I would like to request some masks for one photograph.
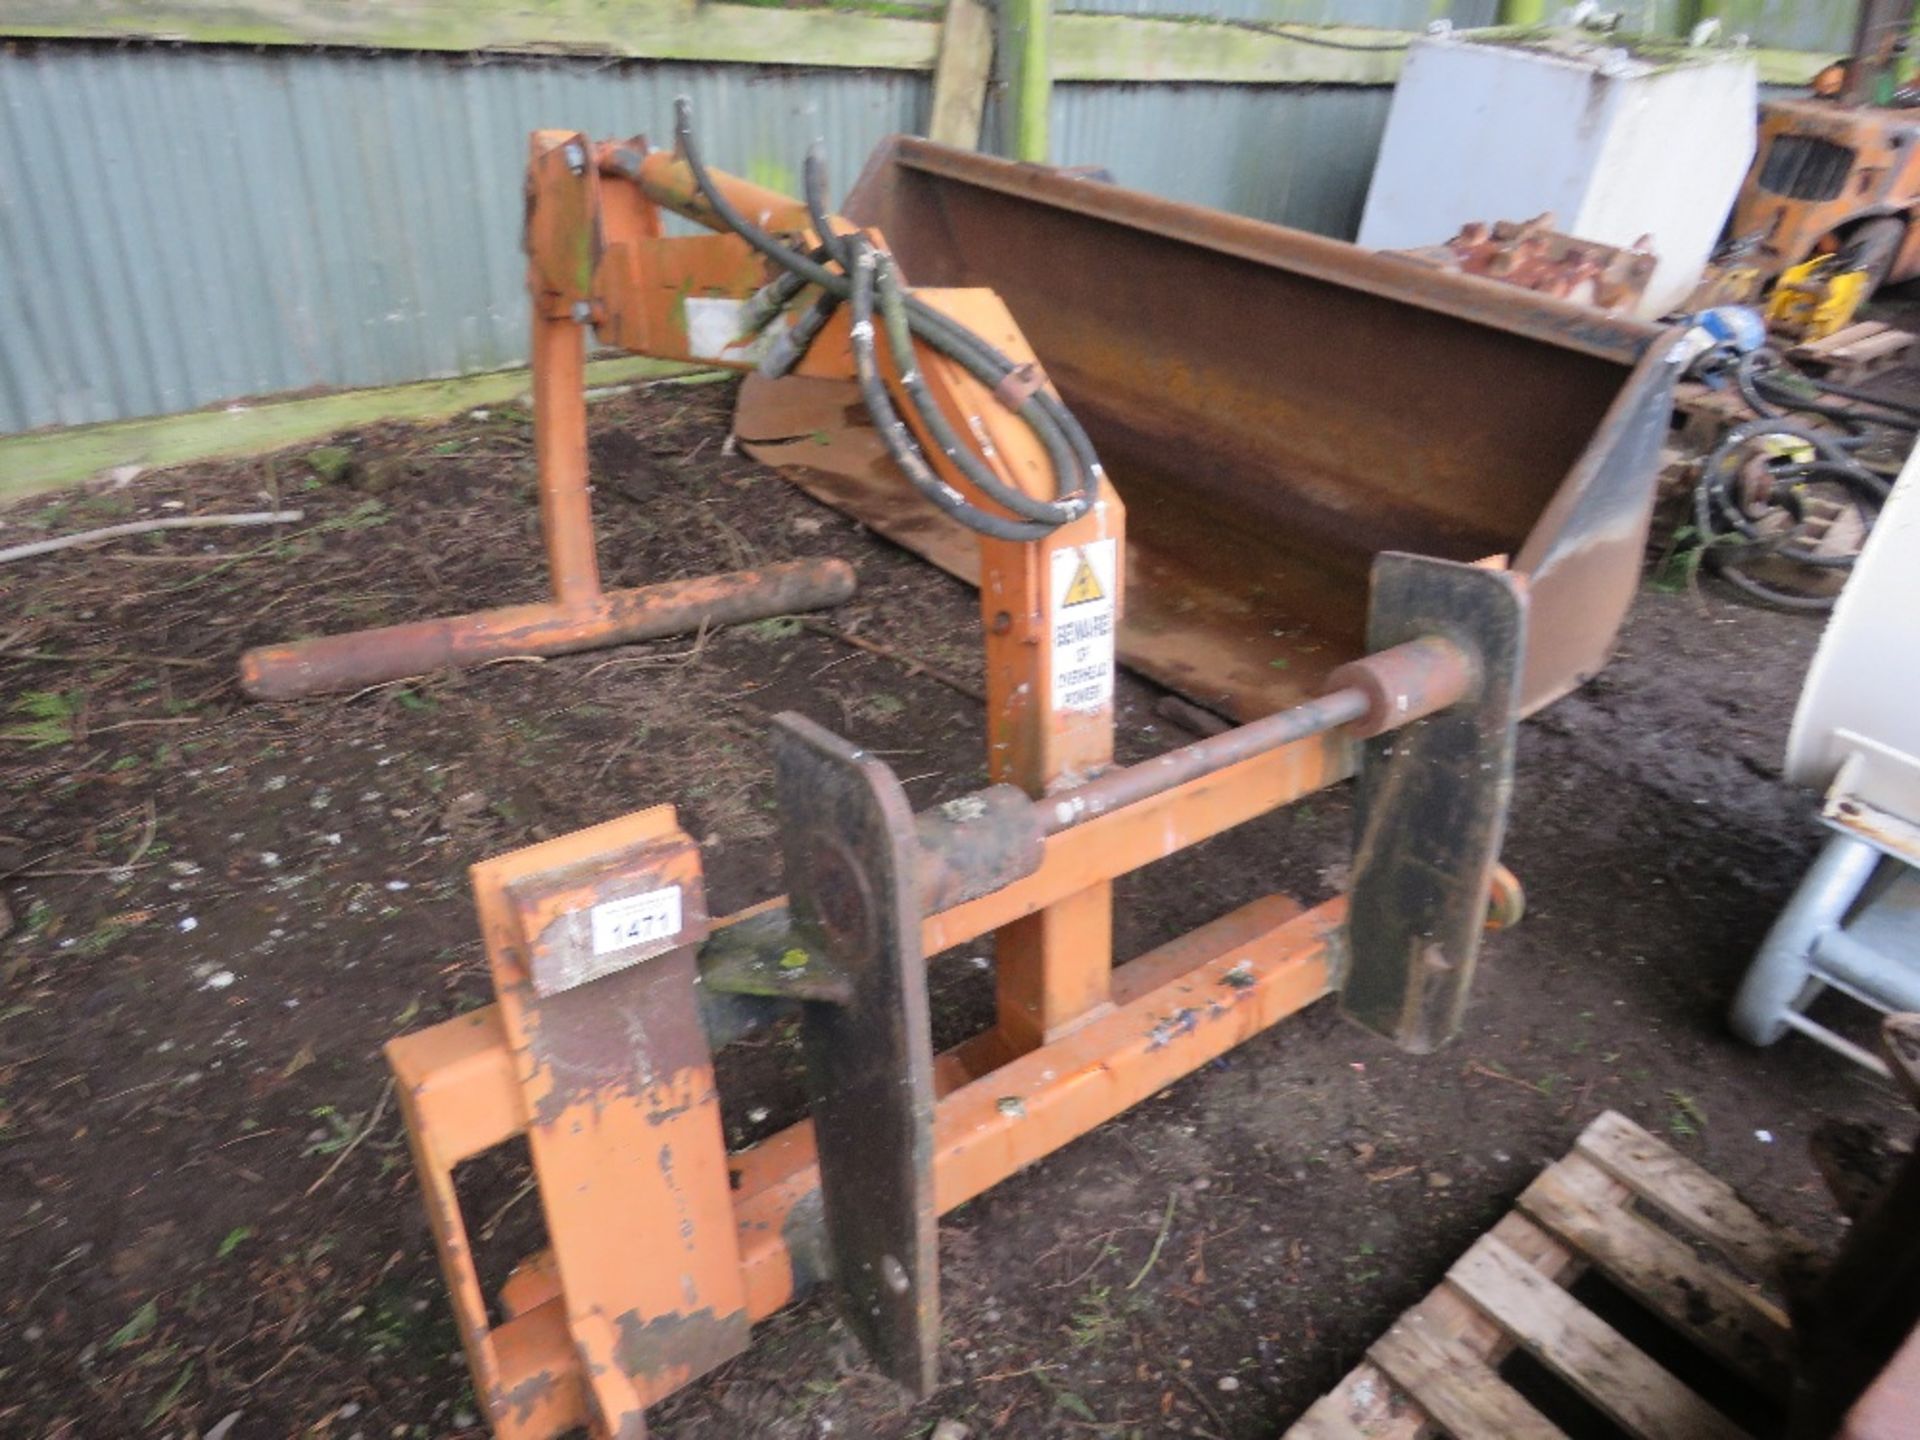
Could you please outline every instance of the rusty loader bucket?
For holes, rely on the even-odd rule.
[[[1001,296],[1062,396],[1085,425],[1129,511],[1128,600],[1119,654],[1130,667],[1242,723],[1317,694],[1329,670],[1364,653],[1368,579],[1374,555],[1394,550],[1458,561],[1502,560],[1529,585],[1532,619],[1521,695],[1529,711],[1566,692],[1601,667],[1636,586],[1674,377],[1660,330],[1480,279],[1435,271],[1406,259],[1065,174],[899,137],[877,151],[844,206],[849,219],[879,229],[915,287],[988,286]],[[977,546],[898,480],[849,381],[750,377],[742,393],[736,427],[749,448],[816,495],[953,573],[977,582]]]

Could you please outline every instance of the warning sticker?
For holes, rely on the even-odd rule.
[[[1113,696],[1116,616],[1117,541],[1110,539],[1053,552],[1052,558],[1050,626],[1054,708],[1060,711],[1096,711],[1110,705]]]

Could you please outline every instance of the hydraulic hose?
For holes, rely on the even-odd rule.
[[[1793,411],[1819,415],[1843,424],[1857,433],[1865,423],[1908,432],[1920,430],[1920,408],[1873,396],[1861,390],[1796,372],[1794,379],[1826,395],[1855,401],[1854,406],[1844,406],[1801,394],[1770,373],[1781,364],[1778,356],[1763,348],[1733,358],[1731,366],[1734,380],[1743,398],[1758,415],[1778,417]],[[1861,405],[1875,407],[1871,410],[1860,410]]]
[[[1032,540],[1087,512],[1097,495],[1102,472],[1089,440],[1067,407],[1042,386],[1022,384],[1024,369],[976,334],[901,289],[895,267],[862,237],[835,234],[825,213],[823,167],[815,153],[808,156],[808,204],[821,244],[811,255],[787,246],[742,214],[710,179],[693,136],[689,102],[676,101],[676,141],[697,189],[719,221],[797,281],[819,287],[823,296],[799,323],[817,333],[833,303],[849,302],[857,376],[863,399],[888,450],[915,488],[951,518],[978,532],[1005,539]],[[957,435],[927,391],[913,358],[915,339],[950,358],[989,389],[1032,431],[1053,465],[1056,492],[1052,501],[1037,500],[1004,484]],[[936,475],[912,432],[901,419],[880,375],[873,337],[875,306],[889,329],[889,346],[910,405],[944,456],[986,497],[1021,517],[1013,520],[981,508]],[[794,339],[779,352],[787,369],[804,353],[793,330]]]
[[[1815,478],[1838,482],[1876,511],[1888,493],[1887,483],[1853,457],[1834,435],[1793,421],[1764,415],[1730,429],[1707,457],[1693,495],[1695,526],[1705,557],[1719,576],[1739,589],[1770,604],[1792,609],[1823,610],[1832,608],[1833,596],[1800,594],[1765,583],[1744,572],[1744,563],[1751,558],[1778,557],[1825,570],[1850,568],[1857,556],[1850,554],[1825,554],[1795,540],[1808,519],[1797,485],[1802,481]],[[1782,534],[1765,533],[1734,489],[1740,457],[1752,440],[1781,435],[1811,444],[1818,458],[1809,462],[1794,462],[1774,469],[1771,479],[1784,485],[1778,499],[1768,499],[1794,521],[1792,527]]]

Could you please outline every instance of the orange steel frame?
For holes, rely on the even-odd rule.
[[[944,1213],[1327,993],[1345,905],[1339,898],[1306,911],[1284,895],[1254,902],[1116,969],[1104,944],[1107,931],[1033,952],[1045,993],[1100,996],[1039,1047],[1025,1044],[1025,1028],[991,1030],[939,1058],[934,1167],[938,1208]],[[504,993],[501,1004],[392,1041],[388,1049],[476,1385],[501,1440],[536,1440],[597,1419],[550,1250],[524,1261],[503,1289],[504,1324],[491,1326],[452,1183],[457,1164],[527,1131],[533,1106],[508,1025],[515,1006]],[[1105,901],[1111,879],[1347,777],[1354,769],[1353,743],[1336,734],[1298,742],[1047,839],[1040,869],[1016,884],[925,919],[921,934],[928,954],[1020,927],[1090,893]],[[756,1321],[783,1307],[813,1278],[789,1251],[786,1237],[794,1208],[818,1193],[811,1122],[802,1122],[733,1157],[732,1217],[746,1314]],[[609,836],[588,830],[476,868],[476,893],[497,975],[514,926],[493,866],[558,872],[610,847]],[[664,1210],[610,1227],[601,1251],[611,1257],[621,1239],[679,1219]],[[1034,987],[1031,976],[1001,978],[1001,1014],[1024,1007]],[[618,844],[647,831],[657,811],[618,821]],[[662,1400],[675,1384],[636,1397],[641,1406]]]
[[[704,1038],[650,1077],[567,1097],[533,1052],[569,997],[536,994],[539,940],[581,878],[666,873],[698,881],[697,852],[663,806],[481,864],[473,871],[477,904],[499,997],[497,1005],[391,1041],[388,1052],[477,1392],[501,1440],[541,1440],[583,1423],[606,1435],[643,1436],[643,1410],[744,1344],[744,1326],[781,1308],[818,1278],[818,1260],[793,1248],[797,1216],[817,1205],[820,1185],[810,1121],[724,1159],[731,1174],[692,1176],[638,1163],[672,1127],[675,1155],[724,1155]],[[1357,741],[1338,729],[1280,747],[1045,837],[1037,869],[1000,890],[923,916],[919,933],[926,956],[993,934],[997,964],[997,1026],[936,1060],[932,1166],[936,1209],[947,1211],[1329,992],[1343,943],[1344,898],[1307,909],[1276,893],[1116,968],[1111,949],[1112,879],[1353,775]],[[1088,780],[1112,762],[1112,708],[1061,709],[1051,688],[1052,556],[1108,540],[1124,558],[1124,511],[1105,485],[1092,511],[1034,544],[981,540],[981,609],[987,661],[989,774],[1038,798]],[[614,156],[601,146],[573,213],[603,218],[591,302],[624,345],[684,354],[688,336],[671,298],[691,269],[730,295],[756,277],[729,236],[662,240],[648,200],[706,220],[682,163],[660,152]],[[504,1284],[498,1322],[490,1318],[453,1183],[460,1162],[525,1133],[532,1140],[550,1247],[524,1261]],[[1051,473],[1032,436],[959,367],[929,352],[919,362],[959,431],[987,437],[981,453],[1029,494],[1050,495]],[[700,1314],[712,1341],[688,1363],[647,1367],[614,1324]],[[1032,358],[1003,306],[988,292],[917,292],[1021,361]],[[578,331],[553,312],[539,320],[548,409],[577,394]],[[639,1014],[697,1031],[689,946],[672,977],[606,993],[647,997]],[[786,199],[721,176],[736,204],[772,229],[813,241],[805,215]],[[566,489],[547,496],[549,537],[579,534],[585,494]],[[569,474],[580,462],[573,424],[545,431],[542,460]],[[822,373],[847,373],[844,317],[824,333],[810,361]],[[555,185],[550,157],[581,136],[536,136],[535,185]],[[554,569],[592,592],[590,560],[555,547]],[[623,157],[636,184],[599,191],[598,171]],[[677,1235],[690,1260],[672,1268],[651,1252]],[[949,466],[942,477],[986,505]],[[768,908],[716,921],[716,932]]]
[[[239,662],[241,689],[255,699],[290,699],[520,655],[555,655],[837,604],[852,596],[852,568],[835,559],[788,562],[752,570],[610,591],[602,586],[591,517],[585,384],[586,329],[624,350],[745,368],[745,359],[695,354],[689,346],[683,301],[689,293],[742,296],[766,281],[765,267],[741,240],[727,235],[663,238],[659,208],[639,185],[601,185],[596,161],[609,149],[570,132],[542,131],[532,137],[528,179],[528,285],[531,301],[531,383],[541,522],[552,600],[248,650]],[[844,323],[812,351],[798,373],[851,375]],[[746,201],[764,204],[768,193],[741,183]],[[775,196],[791,220],[794,203]]]

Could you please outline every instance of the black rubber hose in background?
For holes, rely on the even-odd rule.
[[[1888,494],[1887,483],[1852,457],[1833,435],[1784,419],[1765,416],[1730,429],[1705,460],[1693,497],[1695,528],[1707,562],[1722,579],[1760,600],[1786,608],[1811,611],[1830,610],[1835,597],[1799,594],[1766,584],[1744,573],[1739,562],[1750,557],[1777,557],[1827,570],[1850,568],[1857,555],[1826,556],[1791,543],[1792,536],[1763,536],[1730,488],[1733,465],[1744,445],[1755,439],[1779,434],[1812,444],[1820,459],[1787,467],[1788,476],[1819,474],[1840,481],[1863,498],[1877,504]],[[1787,497],[1780,505],[1794,517],[1797,529],[1805,515],[1796,497]]]

